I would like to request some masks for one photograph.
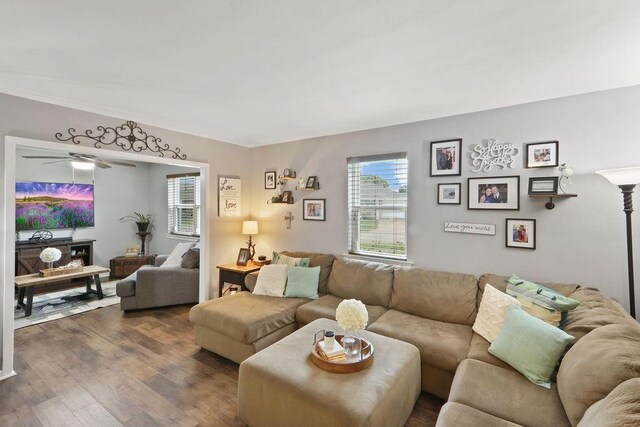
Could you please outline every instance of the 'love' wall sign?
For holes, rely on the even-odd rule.
[[[218,215],[221,217],[237,217],[241,216],[241,182],[240,178],[219,176],[218,185],[218,200],[219,210]]]
[[[466,223],[444,221],[444,232],[466,233],[473,234],[496,235],[496,228],[495,224]]]

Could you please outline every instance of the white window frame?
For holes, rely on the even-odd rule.
[[[167,203],[168,209],[167,222],[168,232],[170,235],[194,237],[200,237],[200,173],[185,173],[179,174],[167,175]],[[193,189],[194,203],[182,203],[180,199],[180,191],[179,180],[182,178],[194,178],[195,188]],[[189,231],[181,231],[177,230],[178,222],[177,224],[178,212],[181,209],[193,209],[193,228]]]
[[[408,199],[409,195],[408,176],[408,161],[406,152],[378,155],[354,157],[347,159],[348,169],[348,253],[352,255],[406,261],[408,253]],[[403,163],[405,173],[402,183],[406,189],[407,199],[404,205],[400,205],[362,204],[359,199],[360,195],[360,168],[363,163],[380,162],[385,161],[397,161]],[[369,251],[361,248],[360,238],[361,234],[361,225],[362,217],[360,212],[366,208],[374,211],[377,218],[381,213],[394,216],[404,217],[404,234],[394,234],[392,241],[404,241],[404,254],[385,252],[379,250]],[[402,237],[399,240],[395,237]]]

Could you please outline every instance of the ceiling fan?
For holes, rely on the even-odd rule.
[[[111,168],[112,166],[117,166],[136,167],[135,164],[126,162],[101,159],[94,155],[88,155],[70,152],[68,156],[38,156],[26,155],[21,157],[28,159],[57,159],[53,161],[42,163],[45,164],[50,164],[62,162],[68,162],[82,164],[92,164],[100,168],[105,169]]]

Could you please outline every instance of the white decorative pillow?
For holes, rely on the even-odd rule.
[[[260,269],[255,288],[253,292],[254,295],[261,295],[279,297],[283,297],[286,285],[288,272],[288,266],[283,264],[272,264],[264,266]]]
[[[488,341],[492,343],[497,337],[503,325],[507,312],[507,308],[512,304],[518,307],[521,306],[520,302],[508,295],[487,284],[484,289],[483,295],[475,322],[472,329]]]
[[[186,242],[184,243],[178,243],[162,265],[160,266],[165,268],[176,267],[181,267],[183,255],[190,249],[194,246],[194,242]]]

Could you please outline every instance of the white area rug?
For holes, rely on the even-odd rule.
[[[74,288],[57,292],[48,293],[34,296],[33,300],[32,315],[25,318],[25,310],[17,307],[14,311],[14,329],[18,329],[36,324],[50,321],[120,303],[120,297],[117,296],[115,291],[117,280],[116,281],[104,282],[102,284],[104,298],[100,301],[95,293],[87,295],[85,287]],[[95,290],[95,284],[91,287]]]

